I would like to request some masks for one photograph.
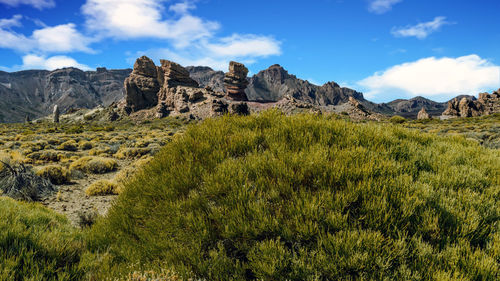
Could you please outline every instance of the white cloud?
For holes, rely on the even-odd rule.
[[[47,57],[35,55],[33,54],[29,54],[22,57],[23,65],[18,68],[23,69],[38,69],[53,70],[62,68],[67,67],[73,67],[78,68],[84,70],[92,70],[89,66],[79,63],[74,59],[70,57],[66,56],[57,56]]]
[[[77,31],[75,25],[71,23],[67,24],[52,27],[48,27],[34,31],[32,36],[36,43],[38,49],[47,52],[69,52],[73,51],[92,52],[92,50],[87,46],[90,44],[91,40]]]
[[[29,37],[6,28],[10,26],[17,26],[21,25],[20,21],[21,17],[14,16],[12,19],[0,19],[0,48],[7,48],[22,52],[30,52],[35,51],[44,53],[59,52],[69,52],[80,51],[89,53],[93,52],[88,46],[92,41],[91,39],[83,35],[77,30],[75,25],[71,23],[50,27],[46,27],[33,31],[33,34]]]
[[[24,52],[28,51],[32,49],[34,45],[34,41],[31,39],[21,34],[11,31],[0,28],[0,48],[3,48],[12,49]]]
[[[0,0],[0,3],[16,7],[20,5],[29,5],[41,10],[42,9],[55,7],[55,1],[53,0]]]
[[[382,72],[379,72],[357,83],[368,90],[367,97],[378,100],[386,98],[390,95],[395,93],[408,95],[409,97],[422,96],[443,101],[447,100],[458,95],[467,94],[471,94],[475,95],[480,92],[500,87],[500,66],[495,65],[487,60],[481,58],[477,55],[470,55],[456,58],[451,58],[447,57],[439,58],[432,57],[421,59],[417,61],[394,66]]]
[[[168,19],[163,18],[164,7],[162,4],[165,0],[88,0],[82,7],[83,14],[87,17],[86,24],[89,29],[100,33],[101,36],[112,37],[119,39],[142,38],[147,38],[170,39],[177,45],[182,47],[187,45],[191,42],[199,39],[212,36],[213,32],[219,28],[219,24],[214,22],[204,20],[187,12],[194,7],[190,4],[182,2],[171,6],[171,8],[179,16]]]
[[[14,15],[12,18],[8,19],[0,19],[0,28],[21,27],[19,26],[22,26],[21,20],[23,17],[24,16],[17,14],[19,15]]]
[[[410,25],[405,27],[394,27],[391,32],[394,36],[399,37],[415,37],[419,39],[423,39],[427,38],[430,34],[435,32],[439,30],[442,26],[452,24],[451,22],[446,21],[446,17],[436,17],[433,21],[421,23],[413,26]]]
[[[370,3],[368,8],[370,12],[372,12],[378,14],[382,14],[387,12],[391,10],[393,5],[397,4],[398,3],[403,1],[401,0],[370,0]]]
[[[226,56],[229,57],[265,57],[273,55],[281,55],[280,42],[271,37],[267,36],[245,35],[240,35],[236,34],[229,37],[220,39],[218,43],[206,43],[204,45],[212,55],[220,57]]]

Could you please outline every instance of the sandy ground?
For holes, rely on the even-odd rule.
[[[99,175],[90,174],[81,179],[73,180],[71,184],[63,185],[58,186],[59,191],[54,193],[49,197],[40,202],[47,207],[54,210],[59,213],[65,215],[71,222],[75,226],[79,226],[80,221],[80,217],[83,213],[89,215],[94,214],[105,215],[111,206],[112,202],[118,197],[116,195],[102,196],[87,196],[85,193],[85,189],[94,182],[101,179],[112,180],[119,170],[110,173]],[[130,164],[130,161],[122,161],[119,161],[120,169]]]

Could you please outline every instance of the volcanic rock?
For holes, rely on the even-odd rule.
[[[424,107],[422,107],[422,109],[418,112],[417,119],[420,120],[430,119],[430,115],[429,115]]]
[[[161,68],[163,71],[164,76],[164,81],[162,84],[164,88],[171,88],[179,86],[192,87],[199,87],[199,84],[194,80],[190,78],[190,74],[185,68],[178,64],[174,62],[167,60],[160,60],[161,64]]]
[[[229,67],[229,72],[225,74],[224,82],[228,98],[238,101],[247,101],[248,99],[245,90],[248,84],[247,78],[248,70],[243,64],[231,61]]]
[[[211,112],[211,116],[214,117],[223,115],[228,112],[228,105],[225,101],[217,99],[215,99],[212,101]]]
[[[133,111],[149,108],[156,106],[158,102],[158,92],[160,89],[160,84],[158,80],[158,73],[157,68],[152,60],[145,56],[144,56],[137,59],[134,65],[134,69],[128,78],[125,79],[124,85],[126,106]]]
[[[245,102],[238,102],[234,103],[231,103],[230,107],[229,108],[229,113],[239,115],[250,115],[250,109],[247,103]]]
[[[479,116],[488,115],[500,112],[500,90],[499,90],[492,93],[493,94],[483,93],[479,94],[479,99],[475,100],[468,97],[464,97],[459,100],[459,98],[456,98],[448,102],[448,107],[442,114],[443,118],[458,117],[475,117]]]

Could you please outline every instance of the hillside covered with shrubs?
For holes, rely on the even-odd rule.
[[[123,185],[123,189],[106,217],[100,218],[92,227],[81,230],[67,230],[63,220],[49,212],[55,218],[23,212],[0,211],[0,264],[9,270],[44,281],[38,269],[47,264],[57,271],[59,280],[101,280],[120,278],[135,280],[148,276],[162,280],[194,279],[211,280],[498,280],[500,276],[500,151],[483,147],[476,141],[460,136],[440,136],[405,128],[397,124],[371,123],[354,123],[334,115],[305,115],[286,116],[277,111],[268,111],[255,116],[208,119],[199,124],[189,125],[185,132],[174,136],[150,162]],[[49,232],[35,239],[24,232],[32,222],[45,221]],[[5,208],[40,208],[9,200]],[[67,248],[46,246],[61,239]],[[51,236],[52,232],[65,232],[60,236]],[[22,261],[14,260],[16,256],[27,257]],[[5,229],[14,229],[6,234]]]

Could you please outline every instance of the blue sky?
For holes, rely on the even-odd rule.
[[[0,69],[7,71],[30,69],[53,69],[69,66],[91,69],[101,66],[112,68],[131,68],[135,59],[146,54],[157,62],[161,58],[173,60],[185,65],[207,65],[219,70],[226,70],[229,60],[245,62],[253,74],[277,63],[299,77],[321,85],[329,80],[364,92],[366,97],[377,102],[389,101],[396,98],[409,98],[420,95],[442,102],[460,94],[477,94],[484,91],[491,91],[500,87],[500,23],[498,19],[500,0],[322,0],[300,1],[293,0],[241,1],[217,0],[180,1],[174,0],[93,0],[71,1],[45,0],[0,0]]]

